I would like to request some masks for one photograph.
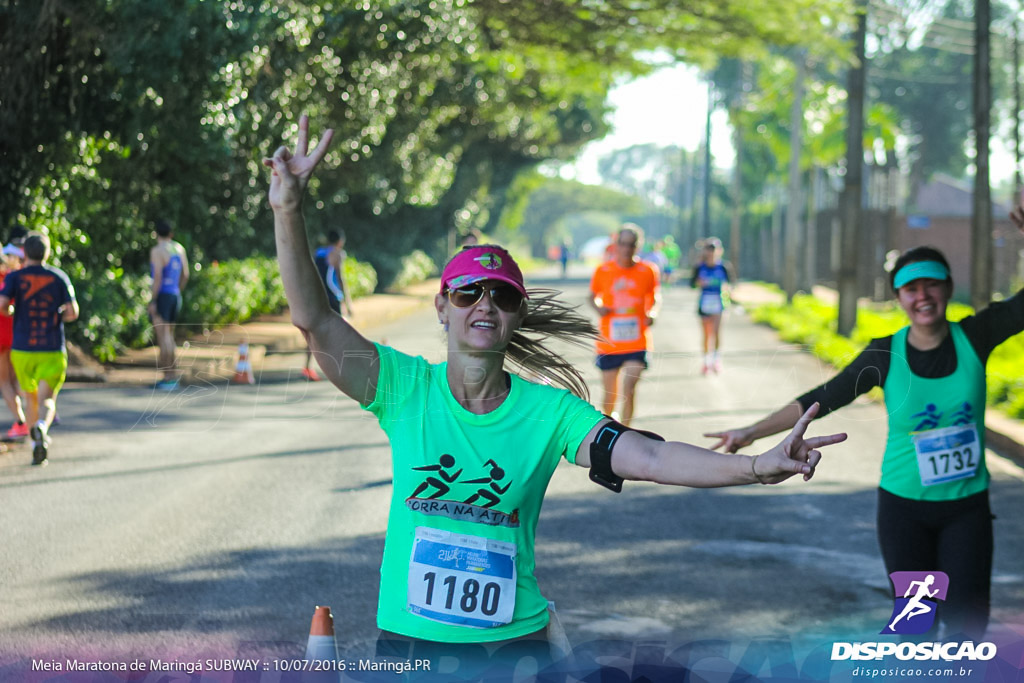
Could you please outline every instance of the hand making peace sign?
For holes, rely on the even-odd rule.
[[[308,118],[304,113],[299,120],[299,132],[294,154],[285,146],[278,147],[272,158],[263,158],[263,164],[273,170],[268,196],[272,209],[296,209],[301,203],[305,189],[315,168],[326,154],[333,136],[333,129],[327,129],[312,152],[308,152],[309,141]]]

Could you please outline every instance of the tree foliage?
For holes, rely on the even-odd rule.
[[[869,93],[873,100],[885,104],[898,114],[903,133],[909,142],[906,162],[910,169],[911,186],[915,187],[936,172],[944,172],[957,177],[965,175],[972,155],[973,105],[974,3],[957,0],[924,4],[917,0],[874,0],[869,13],[873,49],[870,53]],[[996,2],[992,4],[993,82],[996,97],[1011,102],[1010,34],[1013,19],[1019,11],[1019,4]],[[1004,104],[1004,116],[1013,114]]]
[[[618,76],[651,68],[642,58],[644,50],[663,49],[683,60],[707,62],[719,54],[752,52],[765,44],[807,40],[828,50],[844,10],[838,0],[767,0],[754,7],[738,0],[684,4],[663,0],[576,2],[572,0],[385,0],[357,3],[308,2],[304,0],[0,0],[0,221],[46,229],[54,239],[59,260],[82,279],[97,282],[144,270],[151,221],[170,217],[195,263],[271,251],[272,238],[260,158],[294,137],[299,114],[309,113],[316,127],[334,126],[336,143],[313,185],[307,214],[312,232],[344,225],[352,252],[377,266],[383,287],[400,269],[401,257],[418,247],[437,253],[441,237],[453,230],[496,225],[515,195],[508,192],[518,175],[545,160],[571,158],[582,145],[605,134],[606,93]]]

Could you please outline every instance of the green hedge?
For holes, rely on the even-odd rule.
[[[343,266],[343,276],[349,295],[354,299],[370,295],[375,291],[378,281],[377,273],[371,264],[358,261],[352,256],[347,257]]]
[[[183,308],[178,321],[184,325],[211,327],[246,321],[261,314],[278,312],[287,305],[278,270],[276,260],[264,257],[215,263],[193,274],[186,289]]]
[[[889,335],[910,323],[903,311],[894,303],[859,308],[856,328],[849,339],[836,333],[838,307],[806,294],[796,294],[791,304],[767,304],[750,308],[751,319],[774,327],[784,341],[804,345],[814,354],[837,368],[846,367],[873,338]],[[988,404],[1016,418],[1024,418],[1024,332],[1011,338],[995,349],[987,363]],[[952,301],[946,311],[950,321],[958,321],[973,313],[973,308]],[[881,394],[877,388],[873,394],[877,399]]]
[[[147,345],[151,336],[151,328],[146,309],[149,300],[150,280],[148,276],[127,275],[118,270],[107,271],[102,278],[94,282],[89,280],[86,273],[68,268],[68,274],[75,286],[81,312],[79,320],[64,327],[70,341],[85,349],[98,359],[105,362],[113,359],[123,348],[139,348]]]
[[[112,269],[95,281],[80,267],[73,266],[67,270],[76,287],[81,310],[81,318],[66,328],[70,341],[81,346],[101,361],[109,362],[126,348],[139,348],[152,344],[152,330],[146,309],[149,299],[150,280],[148,276],[126,274],[119,269]],[[287,304],[276,260],[268,257],[253,257],[248,259],[219,262],[193,272],[186,290],[179,331],[187,335],[188,326],[208,328],[227,324],[242,323],[263,314],[280,312]],[[377,280],[373,267],[350,257],[345,262],[344,273],[350,296],[357,298],[373,293]]]

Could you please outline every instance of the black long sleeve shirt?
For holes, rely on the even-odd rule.
[[[884,386],[890,366],[893,336],[874,339],[851,363],[833,378],[797,398],[803,410],[815,402],[820,403],[819,418],[850,403],[858,396],[867,392],[876,386]],[[991,304],[981,311],[960,321],[961,327],[984,367],[992,350],[1008,338],[1024,330],[1024,289],[1009,299]],[[957,359],[952,335],[950,333],[937,348],[929,350],[920,350],[906,343],[906,357],[911,371],[918,376],[931,379],[937,379],[951,375],[957,368]]]

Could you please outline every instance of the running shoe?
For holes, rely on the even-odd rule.
[[[155,389],[165,391],[172,391],[176,390],[179,386],[179,379],[165,379],[157,382],[154,386]]]
[[[5,440],[10,441],[19,441],[29,436],[29,426],[25,423],[15,423],[6,433]]]
[[[44,423],[40,422],[31,428],[30,433],[33,443],[33,455],[32,466],[39,466],[46,465],[48,461],[48,448],[50,440],[46,432],[46,427]]]
[[[307,367],[302,369],[301,374],[309,381],[320,381],[320,378],[316,371],[312,369]]]

